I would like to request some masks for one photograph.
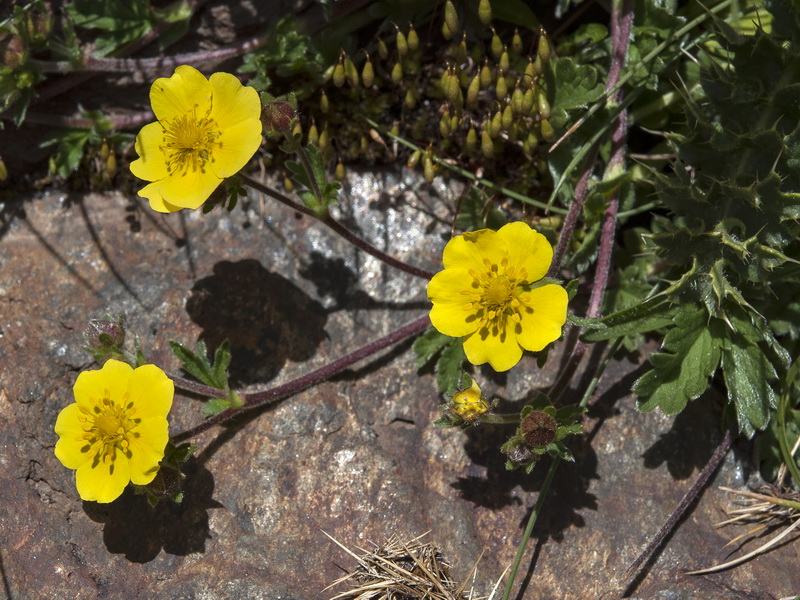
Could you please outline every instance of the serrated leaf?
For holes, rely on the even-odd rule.
[[[756,430],[764,429],[769,422],[770,410],[776,408],[777,402],[775,393],[769,382],[777,379],[777,373],[765,354],[758,345],[746,340],[743,335],[734,334],[729,344],[722,348],[721,364],[729,401],[735,406],[740,432],[750,438]]]
[[[231,407],[229,400],[225,398],[212,398],[204,403],[201,410],[202,414],[209,416],[213,416],[221,413]]]
[[[653,354],[650,358],[653,368],[635,382],[632,389],[638,396],[638,409],[645,411],[653,410],[657,407],[667,414],[676,414],[682,410],[688,402],[700,396],[708,387],[708,380],[716,370],[720,360],[720,347],[724,338],[721,332],[722,324],[714,318],[708,323],[708,316],[704,310],[697,310],[693,313],[679,313],[675,318],[675,326],[667,332],[662,347],[663,352]]]
[[[172,350],[175,355],[181,362],[184,369],[197,379],[206,385],[221,389],[215,377],[214,372],[206,357],[205,345],[202,341],[198,342],[198,348],[199,354],[196,354],[183,345],[170,339],[169,343]]]
[[[606,327],[599,329],[592,329],[580,336],[583,341],[591,343],[613,339],[618,337],[657,330],[672,324],[676,309],[672,307],[667,299],[663,296],[657,296],[631,307],[614,313],[602,319],[600,323]]]
[[[463,370],[463,366],[466,358],[463,348],[463,341],[459,338],[454,338],[443,349],[436,365],[436,377],[437,389],[446,396],[451,396],[458,390]]]
[[[423,367],[448,343],[454,338],[442,334],[437,330],[431,326],[420,336],[415,341],[412,348],[416,355],[415,366],[418,370]]]
[[[553,100],[552,105],[553,124],[557,127],[565,126],[563,119],[555,115],[566,115],[566,111],[584,107],[602,97],[604,92],[604,86],[596,68],[590,65],[578,65],[576,61],[569,57],[560,57],[555,62],[551,62],[552,70],[548,79],[552,79]]]
[[[230,344],[228,340],[225,340],[216,350],[214,356],[213,375],[216,382],[223,385],[218,387],[221,389],[227,389],[228,374],[228,370],[231,360]]]

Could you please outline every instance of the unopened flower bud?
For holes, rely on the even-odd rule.
[[[386,60],[389,54],[388,49],[384,40],[380,38],[377,43],[378,55],[382,60]]]
[[[319,136],[319,149],[324,153],[330,146],[330,137],[327,122]]]
[[[490,405],[484,397],[480,388],[477,383],[473,380],[471,387],[465,390],[459,391],[454,394],[449,408],[462,419],[466,421],[473,422],[479,419],[479,417],[489,411]]]
[[[502,114],[501,121],[503,130],[509,131],[514,122],[514,116],[512,108],[510,104],[505,106]]]
[[[466,100],[466,105],[471,108],[474,107],[477,102],[478,95],[480,90],[480,79],[478,75],[475,75],[470,82],[467,89]]]
[[[105,162],[105,170],[109,177],[109,178],[113,178],[116,174],[118,169],[116,157],[115,152],[111,150]]]
[[[7,168],[2,158],[0,156],[0,182],[4,181],[8,178],[8,173]]]
[[[482,24],[487,25],[491,22],[492,18],[492,10],[490,0],[479,0],[478,12],[479,18]]]
[[[492,71],[488,64],[488,60],[485,60],[481,69],[480,74],[480,84],[482,89],[488,88],[491,84],[493,80],[493,76]]]
[[[512,43],[511,45],[512,51],[518,55],[520,55],[522,51],[523,45],[522,39],[517,28],[514,33],[512,39]]]
[[[369,88],[373,85],[374,81],[374,69],[371,61],[368,54],[367,59],[362,71],[361,77],[364,87]]]
[[[273,100],[265,104],[263,108],[261,117],[266,135],[288,133],[292,128],[297,115],[295,109],[287,102],[279,100]]]
[[[397,28],[396,35],[396,44],[399,57],[404,57],[408,52],[409,48],[407,38],[399,28]]]
[[[510,60],[508,52],[506,47],[504,46],[503,50],[499,59],[498,64],[499,67],[502,72],[508,72],[510,67]]]
[[[495,93],[496,97],[499,102],[504,102],[508,94],[507,82],[505,77],[502,71],[498,74],[497,81],[495,87]]]
[[[511,98],[510,105],[515,116],[523,115],[524,111],[524,95],[521,89],[517,86],[512,93]]]
[[[477,135],[476,131],[474,127],[470,127],[470,128],[466,136],[465,145],[465,149],[469,152],[474,152],[477,147]]]
[[[541,60],[543,64],[547,64],[550,58],[550,54],[551,52],[549,42],[545,33],[544,30],[541,30],[539,39],[538,44],[537,55]]]
[[[495,60],[498,60],[502,54],[504,46],[500,38],[494,29],[492,28],[493,35],[492,36],[490,47],[492,55]]]
[[[419,39],[418,35],[413,26],[413,24],[409,24],[409,32],[407,36],[407,45],[409,50],[413,52],[419,48]]]
[[[327,95],[324,90],[321,90],[320,105],[320,111],[324,114],[328,114],[330,107],[330,103]]]
[[[346,175],[345,168],[341,160],[339,160],[336,165],[334,175],[337,181],[343,181]]]
[[[341,57],[339,61],[334,69],[332,78],[333,82],[336,87],[340,87],[345,84],[346,79],[346,75],[344,66]]]
[[[410,156],[407,162],[406,166],[410,169],[416,167],[423,153],[421,149],[416,149]]]
[[[487,158],[491,158],[494,154],[494,143],[492,138],[487,130],[483,129],[481,133],[481,148],[483,155]]]
[[[450,32],[452,37],[458,31],[459,27],[458,15],[454,4],[452,0],[446,0],[445,7],[445,25]]]
[[[402,65],[400,61],[397,61],[393,67],[391,73],[391,78],[394,84],[398,84],[402,81],[403,77],[403,69]]]
[[[308,136],[308,143],[315,146],[319,146],[319,134],[318,129],[314,120],[312,120],[312,123],[309,129]]]
[[[87,330],[84,333],[84,337],[87,344],[91,349],[110,348],[121,348],[125,340],[125,330],[121,315],[115,322],[108,317],[104,319],[90,319]]]
[[[425,153],[423,159],[423,174],[425,181],[430,185],[433,181],[435,176],[435,171],[434,164],[432,158],[432,154],[429,148]]]
[[[542,140],[546,142],[552,142],[555,136],[555,132],[549,119],[543,118],[540,123],[540,127],[541,135]]]
[[[407,89],[405,97],[405,105],[408,109],[412,109],[416,107],[417,102],[416,91],[413,86]]]
[[[347,80],[351,87],[355,88],[359,86],[360,80],[358,72],[353,62],[349,56],[345,56],[343,61],[345,76]]]
[[[508,456],[509,460],[515,463],[523,464],[528,463],[535,458],[535,456],[531,449],[523,444],[511,445],[506,450],[506,455]]]
[[[498,110],[491,119],[489,127],[487,131],[490,134],[491,138],[496,138],[502,130],[502,111]]]
[[[557,423],[554,417],[545,412],[533,410],[522,421],[520,427],[522,435],[528,445],[535,447],[540,447],[545,446],[555,440],[557,431]]]
[[[550,119],[550,106],[545,93],[540,89],[538,94],[537,101],[538,112],[542,119]]]

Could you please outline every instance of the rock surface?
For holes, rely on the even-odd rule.
[[[486,594],[511,561],[548,464],[538,465],[531,476],[505,471],[498,448],[511,431],[485,426],[464,431],[434,429],[439,403],[430,371],[416,374],[408,341],[336,378],[226,427],[210,430],[195,440],[200,449],[190,465],[183,505],[160,504],[154,511],[129,491],[109,506],[80,501],[72,474],[53,456],[55,415],[71,400],[71,386],[80,370],[96,367],[81,348],[86,320],[122,312],[150,360],[170,372],[179,372],[167,340],[214,345],[228,337],[233,347],[235,381],[247,389],[261,389],[290,380],[379,337],[427,312],[424,281],[394,272],[353,249],[328,230],[282,206],[254,196],[233,214],[188,212],[162,216],[121,195],[47,195],[5,203],[0,253],[0,562],[4,593],[10,598],[276,599],[307,600],[334,595],[322,590],[355,562],[323,534],[323,530],[348,547],[370,547],[394,533],[409,538],[425,532],[452,562],[454,578],[465,578],[480,555],[476,589]],[[613,361],[596,395],[583,438],[571,443],[577,462],[560,466],[521,572],[529,598],[613,598],[614,581],[646,545],[695,478],[720,439],[714,398],[697,400],[677,418],[635,412],[630,390],[646,355]],[[652,564],[633,595],[642,598],[784,598],[799,593],[798,545],[789,543],[734,570],[698,577],[683,573],[730,559],[722,545],[741,531],[714,529],[729,501],[716,485],[742,486],[750,468],[748,447],[744,444],[728,456],[716,478]],[[413,264],[436,271],[449,226],[446,207],[454,195],[438,179],[434,189],[407,176],[381,174],[352,177],[339,218],[374,244]],[[533,390],[546,389],[561,364],[556,351],[542,372],[530,356],[510,376],[487,381],[486,388],[515,407]],[[201,421],[198,400],[179,396],[171,420],[172,434]],[[601,354],[595,351],[573,381],[567,400],[576,402]]]

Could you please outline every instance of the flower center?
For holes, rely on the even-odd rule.
[[[81,414],[79,418],[84,432],[77,440],[86,442],[80,450],[92,458],[92,469],[101,464],[109,466],[110,473],[113,473],[113,464],[117,456],[117,449],[130,459],[132,454],[129,448],[131,439],[139,438],[140,434],[134,430],[142,419],[133,417],[136,411],[132,402],[128,402],[128,393],[124,394],[121,403],[111,399],[109,391],[105,390],[102,399],[92,399],[92,408],[80,407]]]
[[[490,327],[492,335],[505,331],[506,323],[508,318],[518,324],[521,320],[520,310],[530,310],[520,299],[519,295],[520,291],[519,286],[525,283],[527,278],[527,271],[523,268],[517,269],[508,265],[508,258],[503,258],[499,263],[484,259],[485,270],[478,271],[471,268],[469,272],[473,279],[470,289],[462,291],[461,294],[469,297],[471,301],[464,305],[464,310],[473,312],[476,318],[480,320],[479,331]]]
[[[168,174],[181,173],[185,174],[188,170],[205,172],[205,166],[208,161],[214,162],[213,152],[223,145],[218,140],[220,135],[216,121],[209,118],[207,113],[205,117],[197,118],[196,107],[193,111],[169,121],[160,122],[164,133],[160,149],[165,155]]]

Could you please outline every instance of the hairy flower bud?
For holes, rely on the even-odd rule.
[[[266,134],[277,133],[283,134],[290,132],[297,116],[295,109],[287,102],[279,100],[275,100],[265,103],[261,117],[264,128]]]
[[[479,0],[478,12],[479,18],[482,24],[487,25],[491,22],[492,18],[492,10],[490,0]]]
[[[555,440],[557,431],[557,422],[552,416],[545,412],[533,410],[522,421],[520,427],[522,435],[525,440],[530,446],[537,447],[545,446]]]

